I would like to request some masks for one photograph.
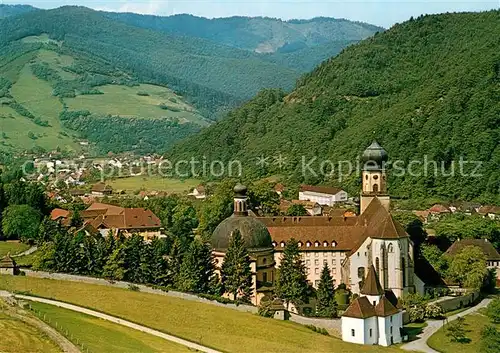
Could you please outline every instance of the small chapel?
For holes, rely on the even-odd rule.
[[[398,308],[397,299],[393,296],[391,291],[385,291],[380,284],[379,278],[374,267],[370,266],[366,277],[362,284],[360,296],[355,299],[341,317],[342,337],[343,341],[360,344],[387,346],[402,342],[402,337],[401,333],[403,326],[402,310]]]

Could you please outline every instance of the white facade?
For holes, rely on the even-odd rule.
[[[321,205],[333,206],[337,203],[342,202],[347,202],[348,198],[347,192],[342,190],[335,194],[331,194],[308,191],[299,191],[299,200],[316,202]]]
[[[307,280],[312,284],[314,288],[318,287],[321,276],[321,272],[326,262],[330,270],[335,286],[339,285],[342,281],[342,263],[346,256],[345,251],[323,251],[305,250],[301,249],[301,256],[306,268],[307,276]],[[282,251],[280,251],[280,244],[276,244],[274,256],[277,269],[280,266]],[[311,244],[311,248],[316,245]],[[304,247],[307,245],[303,245],[300,247]]]
[[[366,319],[346,317],[341,317],[342,336],[342,340],[347,342],[359,344],[364,344],[373,345],[377,344],[378,340],[377,321],[377,317],[374,316]]]

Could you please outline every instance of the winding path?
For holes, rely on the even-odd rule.
[[[201,352],[210,353],[221,353],[221,352],[183,339],[140,325],[115,317],[102,313],[67,303],[42,298],[23,295],[18,295],[14,294],[13,296],[18,299],[22,299],[37,302],[48,304],[67,309],[88,315],[102,319],[127,327],[149,334],[159,337],[164,339],[187,347]]]
[[[427,321],[428,325],[424,328],[422,333],[417,340],[408,343],[400,347],[404,350],[411,351],[417,351],[427,353],[440,353],[435,350],[429,347],[427,344],[428,339],[443,326],[443,320],[431,320]],[[473,307],[457,314],[449,317],[447,319],[448,322],[455,320],[460,317],[468,315],[474,313],[480,309],[485,307],[490,303],[491,299],[483,299],[480,303]]]

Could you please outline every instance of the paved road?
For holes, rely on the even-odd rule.
[[[156,336],[175,343],[180,344],[189,348],[197,350],[201,352],[210,353],[222,353],[218,351],[174,336],[172,336],[156,330],[121,319],[95,311],[70,304],[52,300],[41,298],[22,295],[14,295],[15,298],[39,302],[75,311],[99,318],[149,334]]]
[[[431,320],[427,322],[428,326],[424,328],[422,333],[417,340],[411,342],[406,344],[401,347],[404,350],[411,351],[415,351],[429,353],[439,353],[427,345],[427,340],[437,331],[443,326],[443,320]],[[458,318],[475,312],[482,308],[487,306],[492,299],[483,299],[479,304],[471,308],[452,316],[448,317],[448,322],[452,321]]]

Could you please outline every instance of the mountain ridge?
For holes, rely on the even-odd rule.
[[[300,79],[295,90],[290,93],[275,90],[265,91],[214,125],[175,145],[167,157],[174,160],[202,156],[210,160],[240,160],[245,165],[246,177],[253,178],[271,175],[285,175],[290,183],[328,183],[342,186],[352,191],[358,190],[359,176],[352,172],[339,183],[338,176],[303,174],[301,168],[301,157],[317,160],[312,166],[318,170],[321,161],[353,161],[375,138],[386,148],[393,160],[402,160],[405,164],[414,159],[423,160],[424,156],[444,166],[445,173],[415,177],[407,174],[400,178],[391,177],[392,194],[402,197],[422,197],[433,195],[459,199],[481,198],[498,202],[500,182],[500,55],[498,38],[500,33],[500,10],[480,13],[461,13],[423,16],[395,26],[389,30],[345,49],[337,56],[326,61]],[[447,177],[452,164],[461,159],[481,162],[481,178],[463,176]],[[287,159],[284,169],[270,162],[263,169],[255,164],[258,158],[267,157],[272,161],[277,155]]]

